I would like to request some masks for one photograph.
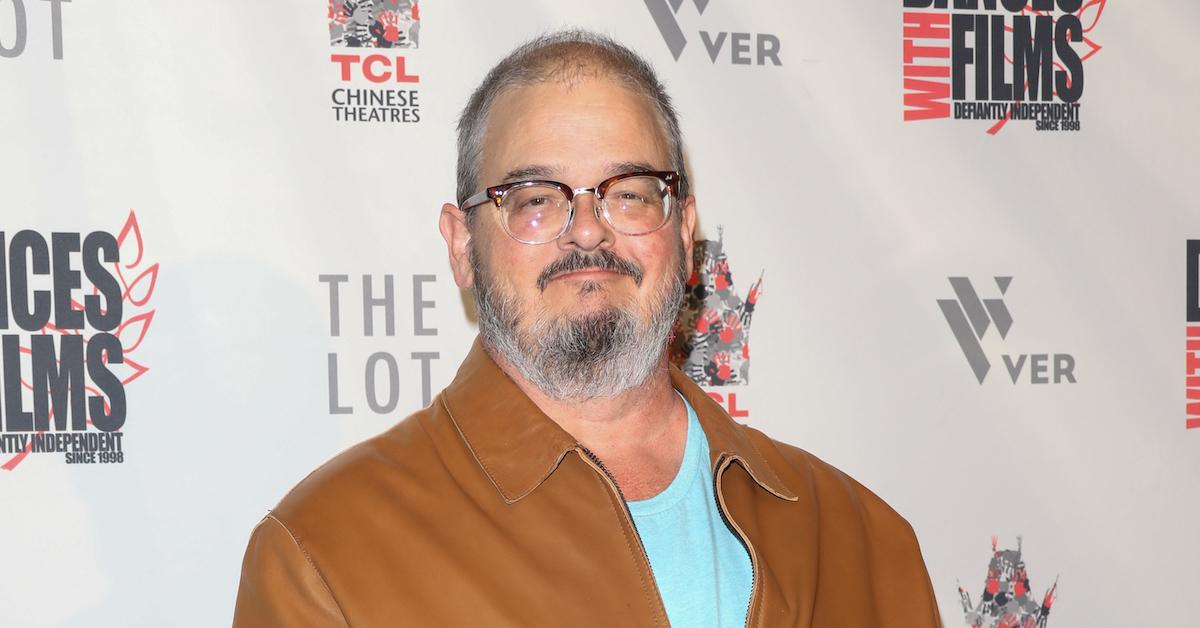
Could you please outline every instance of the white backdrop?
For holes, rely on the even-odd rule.
[[[684,1],[670,14],[688,41],[676,60],[643,0],[592,2],[429,0],[420,4],[419,48],[388,50],[418,82],[374,84],[358,70],[345,82],[330,54],[379,52],[331,45],[324,2],[0,1],[0,120],[0,231],[120,233],[133,211],[142,239],[142,269],[160,263],[152,296],[125,313],[156,312],[130,357],[148,370],[128,384],[123,463],[68,464],[61,453],[34,453],[0,472],[0,536],[7,541],[0,569],[0,624],[16,626],[212,626],[229,624],[243,549],[253,524],[305,473],[347,446],[380,431],[422,405],[423,362],[433,392],[449,383],[474,334],[435,227],[439,206],[454,197],[454,122],[469,93],[495,61],[522,40],[547,29],[573,24],[606,32],[648,56],[679,105],[704,238],[722,238],[739,292],[762,273],[764,290],[753,319],[752,383],[712,390],[735,395],[748,423],[817,454],[871,487],[910,521],[918,534],[947,626],[964,625],[958,582],[978,600],[995,534],[1002,549],[1022,544],[1036,598],[1059,578],[1051,626],[1191,626],[1200,557],[1200,431],[1184,429],[1185,239],[1200,238],[1200,211],[1192,191],[1198,160],[1200,76],[1190,50],[1200,30],[1200,8],[1182,0],[1108,3],[1089,36],[1103,48],[1087,61],[1079,132],[1036,131],[1032,122],[1014,120],[993,136],[986,121],[903,121],[902,3]],[[993,327],[980,342],[993,367],[982,385],[973,374],[937,301],[956,298],[948,277],[967,277],[983,299],[999,299],[996,276],[1013,278],[1002,299],[1014,322],[1003,340]],[[329,100],[338,88],[416,90],[420,122],[337,121]],[[1001,355],[1069,354],[1075,362],[1074,383],[1011,382]],[[379,414],[368,407],[364,368],[388,365],[380,351],[396,360],[397,409]],[[395,335],[385,336],[382,310],[365,336],[362,307],[364,274],[378,295],[393,276]],[[331,335],[329,284],[321,275],[340,275],[339,335]],[[776,38],[780,65],[754,63],[761,34]],[[700,33],[735,32],[712,61]],[[337,403],[351,412],[331,414],[329,354],[338,362]],[[376,370],[375,402],[387,402],[387,371]],[[732,41],[750,45],[747,65],[732,63]],[[25,48],[13,57],[19,12],[25,16]],[[122,264],[134,253],[130,235],[122,243]],[[10,324],[3,334],[32,335]]]

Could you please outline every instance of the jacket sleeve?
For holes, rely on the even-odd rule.
[[[292,533],[275,516],[267,515],[254,529],[245,554],[234,613],[233,628],[300,627],[324,628],[348,626],[341,610],[326,583]]]

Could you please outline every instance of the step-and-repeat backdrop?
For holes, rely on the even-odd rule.
[[[467,96],[490,66],[520,41],[553,28],[576,25],[610,34],[652,60],[679,106],[698,205],[710,295],[683,317],[699,348],[679,360],[735,417],[827,460],[871,487],[910,521],[918,534],[946,625],[1000,625],[1000,605],[1024,626],[1191,626],[1200,578],[1200,243],[1197,179],[1200,7],[1189,1],[1030,0],[738,1],[360,0],[153,2],[146,0],[0,0],[0,500],[0,624],[8,626],[215,626],[229,624],[244,546],[253,525],[295,482],[326,459],[418,409],[451,380],[475,333],[469,298],[454,285],[436,224],[440,206],[454,195],[454,124]]]

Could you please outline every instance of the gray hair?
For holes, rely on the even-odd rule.
[[[483,143],[490,110],[498,97],[510,89],[550,81],[570,83],[585,77],[606,76],[622,82],[634,92],[644,96],[654,108],[669,150],[672,168],[680,173],[679,197],[688,195],[681,133],[676,112],[660,80],[650,65],[638,54],[606,36],[586,30],[572,29],[559,31],[539,36],[518,47],[492,68],[472,94],[458,121],[457,199],[459,203],[478,191]]]

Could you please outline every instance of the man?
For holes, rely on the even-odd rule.
[[[235,626],[819,626],[823,627],[934,626],[940,624],[926,569],[910,526],[877,497],[840,472],[805,453],[738,424],[667,360],[668,339],[691,268],[695,199],[688,193],[678,121],[660,82],[642,59],[609,39],[574,30],[545,36],[519,48],[494,68],[473,95],[459,123],[458,205],[444,205],[439,222],[457,284],[474,290],[481,335],[450,385],[425,409],[335,458],[300,483],[257,527],[247,549],[235,614]]]

